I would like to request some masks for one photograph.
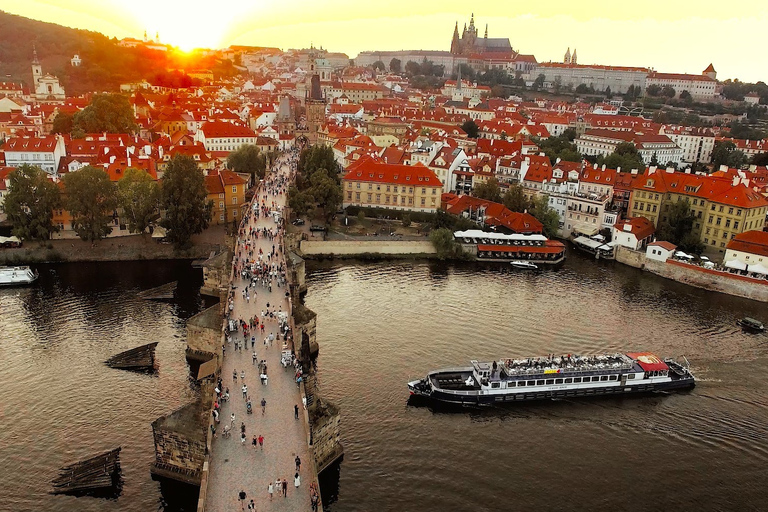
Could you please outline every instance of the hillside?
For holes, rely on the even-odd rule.
[[[230,62],[176,52],[165,52],[146,49],[142,47],[126,48],[119,46],[116,38],[111,39],[97,32],[75,29],[22,17],[0,11],[0,80],[24,82],[28,87],[31,82],[31,64],[34,46],[45,73],[49,73],[58,76],[69,97],[93,91],[117,91],[120,84],[145,79],[153,82],[168,69],[194,69],[203,68],[212,69],[219,75],[228,75],[234,72]],[[77,52],[82,58],[82,66],[75,68],[70,65],[70,60]]]

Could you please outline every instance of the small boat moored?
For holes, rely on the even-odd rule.
[[[511,264],[514,268],[523,269],[534,269],[532,270],[538,269],[538,266],[534,263],[529,261],[519,260],[514,260],[510,262],[512,263]]]
[[[743,330],[756,333],[765,332],[765,327],[763,323],[753,318],[749,317],[745,317],[737,322],[741,326]]]
[[[0,286],[19,286],[31,284],[38,279],[39,275],[37,271],[33,272],[29,266],[18,266],[14,267],[0,267]]]
[[[516,359],[502,359],[498,361],[486,362],[471,361],[471,366],[431,371],[424,379],[408,382],[410,396],[422,397],[446,404],[472,406],[550,399],[558,399],[597,396],[615,396],[693,388],[696,382],[686,360],[684,365],[671,359],[662,359],[650,352],[637,352],[584,356],[574,355]]]

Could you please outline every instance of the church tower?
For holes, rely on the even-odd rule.
[[[571,64],[576,65],[577,63],[577,53],[575,48],[571,58]]]
[[[307,131],[308,129],[307,137],[308,141],[312,144],[316,143],[319,131],[325,122],[325,112],[326,108],[325,101],[321,87],[320,78],[317,74],[311,75],[310,86],[305,101],[306,111]]]
[[[458,22],[456,22],[454,31],[451,43],[450,52],[453,54],[461,54],[461,47],[458,30]]]
[[[36,49],[33,44],[32,76],[33,80],[33,85],[32,89],[35,89],[39,81],[42,77],[42,68],[37,56]]]
[[[563,63],[566,64],[571,64],[571,56],[570,49],[569,47],[564,57]]]

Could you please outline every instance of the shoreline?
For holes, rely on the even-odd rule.
[[[207,259],[213,251],[219,252],[224,248],[226,235],[225,226],[212,226],[199,235],[192,236],[192,247],[177,251],[172,244],[162,244],[146,235],[133,235],[103,239],[92,244],[80,239],[63,239],[49,240],[43,243],[27,242],[21,248],[6,248],[0,250],[0,265],[10,266],[49,263],[75,262],[139,261],[146,260]]]

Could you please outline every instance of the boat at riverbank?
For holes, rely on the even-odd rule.
[[[488,363],[473,360],[470,367],[450,368],[431,372],[423,379],[409,382],[408,387],[411,395],[430,399],[442,403],[458,405],[488,405],[501,403],[596,396],[613,396],[694,388],[695,381],[686,359],[685,366],[671,359],[664,360],[649,352],[584,356],[572,355],[517,359],[505,359]]]
[[[22,286],[32,284],[39,276],[36,271],[33,272],[29,266],[16,266],[14,267],[0,267],[0,286]]]
[[[755,333],[761,333],[765,331],[765,327],[763,323],[753,318],[749,317],[745,317],[737,322],[741,326],[743,330]]]
[[[511,262],[511,266],[515,268],[522,269],[529,269],[534,270],[539,268],[536,264],[529,261],[519,260],[514,260]]]
[[[454,239],[461,244],[465,251],[476,256],[478,261],[508,262],[519,261],[526,261],[535,264],[555,265],[564,262],[566,249],[563,243],[555,240],[550,240],[540,234],[506,234],[476,230],[454,231]]]

